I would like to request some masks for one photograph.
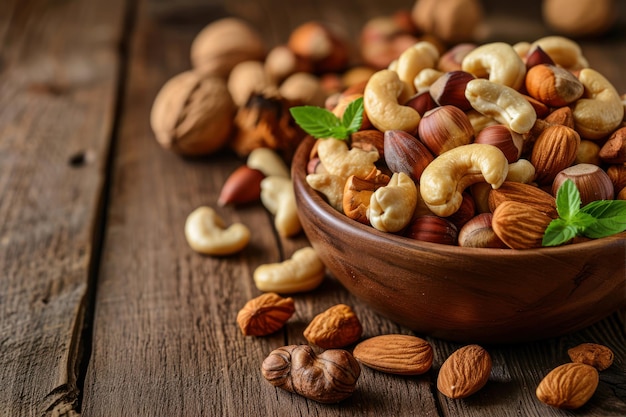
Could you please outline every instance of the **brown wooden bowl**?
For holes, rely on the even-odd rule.
[[[383,232],[357,222],[336,211],[314,190],[306,184],[306,165],[315,139],[309,137],[299,146],[292,164],[292,173],[299,216],[306,235],[331,273],[352,293],[380,314],[418,333],[452,341],[471,343],[509,343],[534,340],[561,335],[581,329],[602,319],[626,305],[626,233],[602,239],[558,247],[527,250],[465,248],[419,241]]]

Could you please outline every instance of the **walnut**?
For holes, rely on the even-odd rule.
[[[192,71],[186,71],[175,76],[166,82],[156,96],[151,110],[150,123],[158,142],[165,148],[184,155],[204,155],[212,153],[222,148],[228,140],[232,131],[236,108],[231,96],[223,79],[216,77],[203,77]]]
[[[271,352],[269,356],[262,363],[262,374],[272,385],[321,403],[334,403],[339,402],[347,398],[353,393],[361,371],[358,361],[347,351],[339,349],[331,349],[316,355],[312,348],[306,345],[292,345],[279,348]]]

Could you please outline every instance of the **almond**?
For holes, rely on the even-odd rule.
[[[526,204],[546,214],[552,218],[558,217],[556,209],[556,201],[553,195],[533,185],[509,181],[505,181],[498,189],[490,189],[488,201],[490,211],[494,212],[497,207],[505,201],[514,201]]]
[[[603,345],[592,343],[583,343],[568,350],[568,355],[573,362],[578,363],[582,363],[595,367],[598,371],[602,371],[608,368],[612,365],[614,358],[614,354],[611,349]]]
[[[237,322],[241,330],[244,335],[263,336],[273,333],[282,328],[295,311],[294,302],[292,298],[284,298],[275,293],[270,292],[261,295],[247,302],[237,315]]]
[[[536,394],[539,400],[546,404],[557,408],[566,409],[575,409],[581,407],[592,397],[595,392],[599,382],[599,375],[597,370],[592,366],[581,363],[569,363],[560,366],[554,369],[543,378],[536,390]]]
[[[425,373],[431,368],[433,360],[433,349],[429,342],[425,340],[415,336],[396,334],[389,334],[370,338],[358,344],[354,349],[353,354],[355,358],[365,365],[382,372],[400,375],[417,375]]]
[[[486,385],[490,375],[492,366],[491,357],[485,349],[478,345],[467,345],[453,352],[441,366],[437,380],[437,387],[440,392],[450,398],[454,399],[465,398],[475,393]]]
[[[562,170],[568,167],[575,161],[580,140],[579,134],[574,130],[566,126],[560,125],[552,125],[543,130],[535,142],[532,152],[530,160],[536,171],[535,181],[541,185],[550,184],[558,173]]]
[[[338,304],[317,315],[310,323],[304,331],[304,337],[311,343],[325,349],[331,349],[344,347],[355,342],[361,337],[362,331],[362,326],[358,318],[352,309],[348,306],[344,304]]]
[[[247,165],[242,165],[234,171],[227,179],[223,185],[218,200],[218,205],[223,206],[230,204],[240,204],[253,202],[260,200],[261,186],[261,181],[266,177],[260,170],[248,167]]]
[[[504,201],[494,210],[492,221],[492,227],[497,236],[509,247],[515,249],[521,249],[538,248],[542,246],[542,242],[545,231],[552,220],[548,215],[526,204],[514,201]]]

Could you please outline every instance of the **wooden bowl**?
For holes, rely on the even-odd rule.
[[[626,233],[602,239],[560,247],[525,250],[464,248],[420,241],[382,232],[357,222],[336,211],[314,190],[306,184],[306,164],[315,139],[307,138],[298,148],[292,164],[292,173],[299,216],[306,235],[331,273],[352,293],[380,314],[418,333],[452,341],[468,343],[512,343],[558,336],[584,328],[626,306]]]

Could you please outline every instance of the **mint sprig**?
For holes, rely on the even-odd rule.
[[[298,106],[290,108],[290,112],[296,123],[307,133],[316,138],[333,138],[343,140],[348,139],[351,134],[357,132],[362,124],[364,107],[363,106],[363,98],[361,97],[351,102],[347,107],[341,119],[330,111],[324,108],[313,106]]]
[[[557,210],[559,217],[550,223],[544,234],[542,242],[542,246],[555,246],[565,243],[576,236],[583,236],[591,238],[600,238],[609,236],[626,230],[626,200],[602,200],[594,201],[581,208],[581,200],[579,191],[573,182],[568,179],[561,186],[557,192],[556,200]]]

